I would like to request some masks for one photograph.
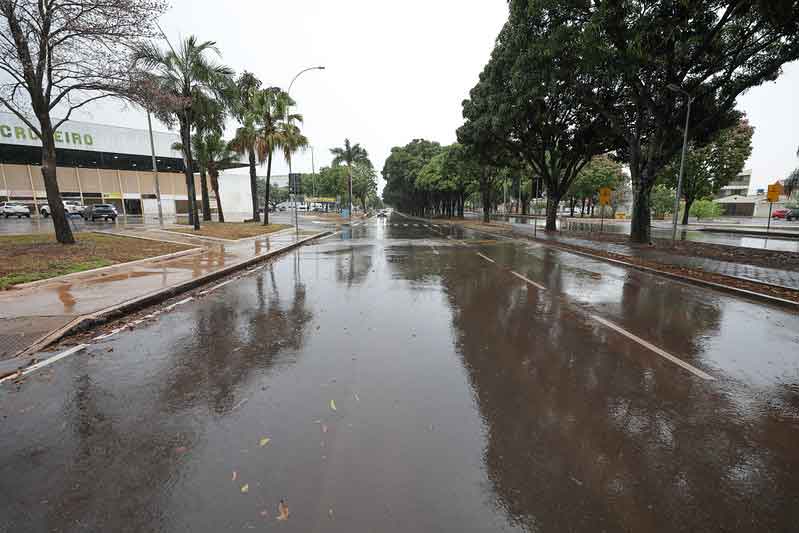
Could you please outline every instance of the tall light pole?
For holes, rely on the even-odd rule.
[[[159,225],[163,226],[164,223],[159,179],[153,133],[150,110],[146,108],[150,145],[151,149],[152,165],[157,202],[157,206]]]
[[[687,149],[688,137],[688,130],[689,126],[691,105],[695,98],[688,92],[674,84],[668,84],[667,88],[672,91],[684,95],[687,99],[687,108],[686,113],[681,160],[677,186],[675,197],[675,204],[673,216],[672,243],[674,245],[676,241],[677,227],[679,212],[679,207],[681,195],[685,161]]]
[[[291,102],[290,92],[293,85],[297,78],[304,73],[313,70],[324,70],[325,66],[315,66],[306,68],[297,73],[292,79],[289,85],[286,93],[288,97],[288,102],[286,108],[286,124],[290,126],[289,121]],[[295,228],[298,232],[298,222],[297,195],[295,191],[294,196]],[[288,161],[289,173],[289,183],[291,186],[291,175],[292,171],[291,158],[290,156]]]

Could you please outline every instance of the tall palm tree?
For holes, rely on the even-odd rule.
[[[329,150],[334,157],[332,164],[337,167],[343,163],[347,165],[348,169],[348,200],[349,218],[352,218],[352,168],[354,164],[363,164],[371,167],[372,165],[368,156],[368,152],[357,143],[352,145],[349,139],[345,137],[344,147],[337,147]]]
[[[264,196],[264,225],[269,223],[268,209],[270,192],[272,159],[275,151],[280,150],[286,151],[296,139],[292,140],[286,133],[290,130],[285,126],[293,121],[302,122],[302,116],[298,114],[286,116],[288,106],[293,103],[287,93],[278,87],[270,87],[259,92],[256,97],[254,106],[258,117],[259,128],[256,143],[256,150],[260,163],[267,162],[266,186]]]
[[[258,119],[255,107],[255,99],[260,89],[261,83],[254,74],[245,71],[236,79],[234,96],[231,103],[231,107],[235,117],[241,125],[237,130],[231,145],[239,154],[248,156],[252,204],[253,212],[252,218],[255,222],[260,220],[258,204],[256,167],[256,140],[258,132]]]
[[[207,159],[208,173],[216,199],[219,222],[224,222],[224,217],[219,190],[219,171],[229,166],[238,160],[237,153],[231,149],[230,144],[223,139],[221,134],[215,132],[207,135],[203,140],[205,152]]]
[[[200,230],[200,225],[196,203],[196,194],[193,176],[193,160],[191,146],[191,133],[197,114],[200,100],[204,98],[220,98],[224,97],[227,81],[232,75],[232,69],[208,60],[207,53],[221,54],[213,41],[199,42],[195,36],[190,36],[181,42],[177,50],[163,51],[153,43],[145,42],[133,51],[134,66],[146,69],[145,74],[152,82],[160,96],[159,100],[164,107],[160,116],[166,116],[179,123],[185,164],[184,168],[189,200],[189,218],[195,230]]]

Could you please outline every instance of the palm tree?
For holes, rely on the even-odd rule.
[[[239,154],[248,156],[253,214],[252,218],[255,222],[260,220],[258,204],[256,167],[256,140],[258,132],[258,119],[254,105],[256,96],[260,90],[261,82],[251,73],[245,71],[237,78],[235,86],[236,90],[231,106],[234,115],[241,125],[237,130],[231,145]]]
[[[372,165],[368,157],[368,152],[357,143],[352,146],[349,139],[345,137],[344,148],[338,147],[329,150],[334,157],[332,164],[337,167],[343,163],[347,165],[348,169],[348,190],[349,218],[352,218],[352,168],[354,164],[363,164],[371,167]]]
[[[271,170],[273,155],[276,150],[291,150],[290,146],[297,141],[286,134],[291,130],[285,126],[293,121],[302,122],[302,116],[297,114],[286,116],[288,106],[293,103],[287,93],[278,87],[270,87],[259,92],[256,97],[254,105],[258,118],[259,127],[256,142],[256,150],[259,161],[267,163],[267,169],[266,184],[264,196],[264,225],[269,223],[268,207],[270,194]]]
[[[221,137],[223,131],[226,115],[224,103],[217,99],[213,99],[203,96],[194,100],[193,105],[195,113],[195,121],[194,128],[196,133],[192,137],[192,143],[200,142],[201,146],[193,150],[200,176],[202,208],[204,222],[212,220],[207,180],[208,174],[208,155],[206,151],[204,142],[207,136],[216,133]]]
[[[219,190],[219,171],[237,161],[237,153],[231,149],[230,144],[223,140],[221,134],[215,132],[208,135],[203,139],[204,147],[207,158],[208,173],[211,180],[211,185],[216,197],[218,216],[218,222],[224,222],[224,217]]]
[[[152,42],[144,42],[133,53],[134,66],[144,68],[148,77],[159,94],[164,107],[159,115],[179,123],[185,163],[184,167],[189,201],[189,218],[196,231],[200,229],[193,175],[193,160],[191,146],[191,134],[198,110],[195,106],[204,98],[224,97],[226,83],[232,75],[232,70],[227,67],[214,63],[206,57],[207,52],[220,53],[213,41],[199,42],[195,36],[188,36],[180,45],[177,51],[170,47],[170,51],[163,51]]]

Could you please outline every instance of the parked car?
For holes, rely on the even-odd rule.
[[[16,216],[18,219],[23,217],[30,218],[31,214],[29,207],[23,204],[16,202],[4,202],[0,204],[0,214],[4,215],[6,219],[12,216]]]
[[[74,215],[81,215],[85,208],[80,202],[71,200],[63,200],[62,202],[67,216]],[[48,204],[44,204],[40,209],[40,214],[46,218],[50,216],[50,207]]]
[[[81,214],[84,219],[94,221],[97,219],[102,219],[115,221],[118,215],[112,204],[94,204],[86,207],[82,214]]]
[[[778,208],[772,211],[772,218],[777,219],[785,219],[787,215],[791,210],[787,208]]]
[[[794,208],[789,211],[785,217],[788,221],[799,220],[799,208]]]

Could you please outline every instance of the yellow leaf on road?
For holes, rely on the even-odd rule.
[[[331,410],[336,411],[337,411],[336,405],[334,400],[331,400],[330,402],[330,406]]]
[[[243,485],[240,489],[242,493],[248,493],[249,489],[249,485],[247,484]]]
[[[260,440],[260,446],[263,447],[267,445],[271,440],[270,438],[266,437],[262,437]]]
[[[282,500],[281,500],[278,507],[278,515],[277,520],[284,521],[288,519],[289,515],[289,508],[287,504]]]

